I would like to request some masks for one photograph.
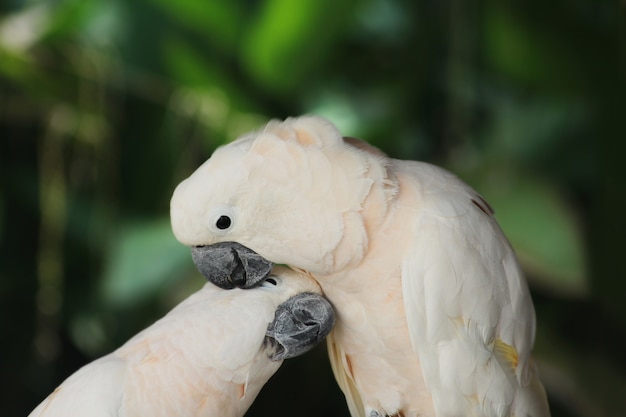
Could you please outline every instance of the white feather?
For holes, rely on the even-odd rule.
[[[534,311],[528,291],[516,263],[512,250],[492,217],[471,202],[481,200],[475,192],[447,173],[431,166],[418,163],[400,163],[400,169],[407,171],[416,179],[421,199],[415,210],[414,239],[410,257],[404,261],[402,271],[403,291],[412,343],[422,363],[440,363],[439,368],[432,366],[425,368],[425,381],[433,397],[438,417],[468,415],[468,403],[477,415],[505,417],[509,415],[515,399],[527,389],[526,382],[513,377],[517,369],[527,368],[534,335]],[[514,349],[519,359],[518,364],[500,363],[494,353],[494,345],[498,340]],[[542,397],[526,398],[536,402],[545,401]],[[546,408],[535,417],[548,415]]]
[[[277,268],[278,273],[290,279],[281,279],[276,287],[270,288],[259,287],[252,290],[223,290],[209,283],[182,302],[161,319],[132,338],[117,350],[85,366],[69,377],[31,413],[29,417],[129,417],[152,416],[242,417],[253,401],[261,388],[280,367],[282,361],[271,361],[262,343],[268,325],[274,318],[274,313],[279,304],[296,294],[303,292],[320,292],[319,286],[310,277],[282,268]]]
[[[269,260],[311,272],[337,310],[337,324],[329,340],[330,363],[353,416],[357,417],[373,410],[385,415],[444,417],[483,416],[548,417],[547,399],[530,360],[534,337],[534,312],[528,289],[512,250],[490,212],[490,208],[478,194],[447,171],[425,163],[389,159],[378,149],[355,139],[343,139],[335,127],[323,118],[309,116],[271,123],[260,133],[252,134],[217,151],[209,160],[216,159],[209,171],[200,169],[190,177],[193,187],[181,185],[172,198],[172,225],[177,238],[187,244],[206,244],[236,240]],[[225,202],[235,200],[240,212],[248,213],[241,227],[223,236],[193,227],[197,213]]]

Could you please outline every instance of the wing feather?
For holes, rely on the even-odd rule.
[[[346,399],[351,417],[366,417],[363,402],[352,376],[349,372],[350,366],[347,362],[347,358],[345,354],[338,346],[335,342],[334,335],[335,329],[326,337],[330,363],[336,380]]]
[[[419,205],[416,209],[413,245],[402,266],[403,295],[412,344],[422,364],[425,382],[431,394],[438,417],[457,416],[549,416],[544,394],[539,396],[536,386],[542,387],[536,378],[530,354],[534,340],[535,315],[529,292],[512,249],[482,198],[454,176],[439,168],[423,163],[398,163],[402,169],[418,180]]]

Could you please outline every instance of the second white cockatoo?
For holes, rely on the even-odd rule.
[[[213,417],[241,417],[248,409],[263,386],[279,368],[284,360],[307,352],[327,335],[334,323],[334,311],[321,294],[319,286],[310,276],[277,266],[255,289],[226,291],[210,283],[183,301],[165,316],[132,338],[117,350],[85,366],[69,377],[32,412],[28,417],[170,417],[174,416]]]
[[[393,159],[364,141],[343,137],[335,126],[321,117],[307,116],[271,122],[263,128],[217,149],[210,158],[176,188],[170,204],[173,232],[181,242],[192,247],[192,254],[201,273],[223,288],[254,287],[266,274],[273,262],[312,273],[337,312],[337,324],[327,340],[332,368],[353,416],[492,417],[549,417],[548,402],[531,355],[535,330],[535,314],[528,288],[513,250],[496,222],[491,208],[478,193],[449,172],[427,163]]]

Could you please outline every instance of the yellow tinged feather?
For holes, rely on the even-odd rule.
[[[513,370],[516,370],[519,362],[519,356],[517,350],[513,346],[509,345],[502,340],[498,338],[495,341],[495,351],[497,355],[505,360],[509,364],[510,364]]]
[[[346,356],[336,345],[333,334],[334,329],[327,338],[327,343],[331,367],[335,376],[337,382],[344,394],[351,416],[356,417],[365,417],[365,412],[363,402],[355,383],[349,366],[345,362]]]
[[[493,218],[493,210],[475,191],[447,171],[425,163],[392,159],[366,142],[345,137],[327,120],[310,116],[270,122],[265,129],[217,150],[206,165],[180,185],[172,198],[172,225],[177,239],[189,245],[236,241],[269,260],[312,273],[338,312],[336,327],[327,339],[331,366],[353,417],[361,417],[374,411],[387,416],[520,416],[545,417],[550,415],[541,385],[529,360],[534,338],[535,317],[530,295],[513,251]],[[224,235],[207,230],[205,213],[224,204],[237,206],[241,213],[237,228]]]

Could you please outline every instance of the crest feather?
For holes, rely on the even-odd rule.
[[[293,141],[304,146],[314,146],[320,148],[341,144],[342,142],[342,135],[332,123],[323,117],[312,115],[306,115],[301,117],[289,118],[283,121],[277,120],[273,120],[268,123],[262,131],[262,133],[271,134],[285,141]]]

